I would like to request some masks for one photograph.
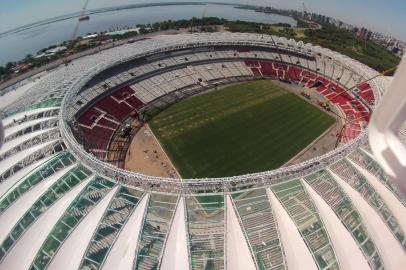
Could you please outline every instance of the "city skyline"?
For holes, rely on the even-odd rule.
[[[390,35],[401,40],[406,41],[406,31],[403,26],[406,25],[406,19],[403,14],[406,12],[406,2],[399,0],[392,0],[387,2],[383,2],[378,0],[333,0],[328,2],[320,0],[306,0],[305,4],[308,11],[318,13],[335,18],[356,26],[363,26],[373,31]],[[58,1],[46,0],[34,1],[23,0],[21,1],[6,1],[0,4],[0,32],[6,31],[23,25],[35,22],[40,20],[63,15],[81,10],[83,4],[83,0],[66,0]],[[287,1],[277,0],[251,0],[229,1],[218,1],[216,2],[246,4],[268,6],[272,6],[276,8],[303,10],[302,0],[291,0]],[[146,3],[146,0],[118,0],[113,2],[109,0],[98,0],[97,2],[93,1],[89,1],[88,9],[91,9],[129,4]],[[170,1],[154,0],[149,2],[168,2]],[[201,2],[203,1],[190,0],[187,2]],[[178,0],[173,0],[169,2],[185,2]]]

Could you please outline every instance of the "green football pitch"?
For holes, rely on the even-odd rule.
[[[229,86],[222,89],[208,92],[185,99],[169,107],[151,119],[149,123],[152,130],[176,168],[183,178],[218,177],[232,176],[269,170],[279,168],[318,137],[334,123],[335,119],[324,112],[295,95],[267,80],[260,80]]]

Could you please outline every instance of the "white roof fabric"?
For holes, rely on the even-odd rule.
[[[226,268],[236,270],[255,270],[256,266],[252,256],[245,237],[241,227],[232,202],[229,194],[226,197],[226,261]]]
[[[31,87],[32,87],[37,83],[39,82],[38,78],[42,75],[46,73],[46,71],[44,71],[34,76],[21,82],[16,84],[14,90],[8,92],[1,96],[0,110],[2,110],[8,106],[12,104],[25,96]]]
[[[179,200],[175,214],[169,233],[166,246],[163,255],[160,269],[165,270],[170,270],[174,269],[181,270],[186,270],[190,269],[189,262],[188,246],[187,237],[186,220],[184,203],[184,199],[182,196]]]
[[[270,198],[271,204],[273,208],[280,232],[282,242],[285,252],[287,263],[289,269],[298,270],[316,270],[318,269],[314,260],[311,254],[298,230],[289,215],[278,200],[271,190],[267,188],[268,197]]]
[[[57,119],[57,117],[44,117],[46,118],[42,118],[36,119],[21,123],[22,124],[17,125],[7,128],[4,130],[5,134],[5,138],[6,138],[11,135],[27,128],[49,120]]]
[[[355,206],[360,214],[363,221],[381,256],[385,269],[396,270],[403,269],[406,264],[406,255],[400,243],[395,239],[387,226],[376,212],[362,197],[362,196],[347,183],[338,176],[329,170],[329,171],[335,179],[352,201],[354,206]]]
[[[107,270],[113,269],[128,270],[132,270],[135,257],[136,253],[137,245],[141,231],[142,226],[149,199],[150,194],[146,194],[142,199],[137,205],[135,210],[131,216],[122,230],[117,240],[114,244],[112,248],[107,257],[102,269]]]
[[[2,121],[4,126],[6,126],[12,123],[13,123],[14,119],[16,121],[22,120],[25,116],[29,116],[41,113],[42,112],[44,112],[54,110],[60,108],[58,107],[46,107],[44,108],[39,108],[31,110],[21,112],[14,115],[10,116],[6,118]]]
[[[0,242],[3,242],[6,237],[13,227],[18,221],[29,209],[38,199],[41,195],[45,192],[56,182],[65,174],[70,170],[76,166],[76,164],[73,164],[51,175],[47,178],[40,182],[31,189],[24,194],[14,203],[8,208],[0,215]]]
[[[22,161],[27,157],[36,152],[56,142],[58,140],[53,140],[55,141],[51,141],[40,144],[24,150],[18,153],[7,158],[0,162],[0,175],[2,174],[12,167],[16,164]]]
[[[321,215],[315,226],[325,227],[330,235],[330,239],[321,231],[313,231],[307,242],[296,225],[306,221],[307,216],[296,202],[297,189],[288,187],[276,196],[268,186],[296,179],[301,171],[319,179],[320,172],[331,167],[334,171],[344,169],[343,174],[348,173],[346,161],[338,167],[331,164],[332,160],[345,160],[352,147],[330,153],[316,161],[276,172],[232,178],[200,180],[171,187],[170,182],[150,185],[150,178],[138,176],[136,181],[125,177],[118,171],[94,162],[93,157],[78,159],[79,164],[114,184],[127,188],[125,192],[115,193],[123,197],[114,202],[114,207],[121,219],[116,222],[127,222],[118,230],[106,231],[101,242],[109,252],[104,258],[98,257],[100,249],[87,250],[113,195],[107,195],[79,222],[57,252],[49,246],[43,246],[44,252],[53,253],[52,268],[64,269],[79,268],[84,255],[88,254],[86,262],[89,268],[120,269],[133,269],[138,256],[148,254],[153,260],[142,261],[147,268],[149,263],[166,268],[177,264],[175,257],[179,249],[181,268],[186,266],[184,247],[190,248],[188,258],[198,268],[224,266],[228,269],[247,269],[262,268],[317,269],[317,256],[328,256],[342,268],[353,268],[362,258],[358,255],[354,256],[354,262],[347,262],[343,257],[355,248],[353,241],[349,240],[348,250],[342,250],[347,235],[331,209],[324,209],[325,203],[315,194],[305,202],[315,204]],[[318,75],[328,77],[348,88],[362,77],[373,77],[377,72],[349,58],[321,47],[267,35],[240,33],[198,33],[160,36],[113,48],[75,60],[71,69],[61,66],[51,71],[22,95],[17,102],[10,102],[25,91],[15,90],[0,106],[5,108],[3,115],[49,98],[65,98],[64,113],[57,117],[69,117],[85,105],[76,102],[82,99],[90,103],[98,98],[103,90],[103,81],[118,86],[148,73],[160,70],[164,73],[155,77],[159,81],[176,75],[178,64],[185,63],[184,56],[189,55],[187,71],[183,77],[166,84],[153,84],[153,78],[139,82],[140,88],[134,87],[135,96],[142,101],[154,100],[177,88],[182,97],[183,86],[190,83],[190,93],[198,92],[198,86],[192,86],[198,77],[215,79],[225,83],[233,81],[223,78],[252,74],[251,68],[244,63],[244,59],[258,58],[281,62],[290,66],[295,65]],[[399,218],[399,222],[391,219],[393,228],[389,227],[376,209],[341,179],[341,184],[360,213],[366,233],[360,232],[360,237],[370,236],[374,243],[367,248],[386,269],[403,269],[406,264],[404,247],[395,233],[403,228],[405,206],[391,202],[394,196],[368,179],[388,206],[388,215]],[[79,188],[71,191],[56,201],[24,231],[5,255],[0,250],[0,269],[28,269],[55,225],[85,184]],[[255,213],[254,219],[243,217],[243,208],[237,208],[237,201],[228,195],[224,197],[225,205],[206,203],[211,211],[205,212],[206,205],[200,205],[200,200],[190,204],[184,202],[173,211],[164,209],[180,196],[191,199],[195,196],[223,196],[229,185],[231,193],[256,194],[257,189],[262,191],[253,197],[238,199],[238,206],[247,204],[258,205],[258,210],[275,215],[272,219]],[[30,120],[22,118],[52,108],[32,109],[26,107],[26,111],[6,119],[8,139],[28,127],[48,120],[45,115],[42,119]],[[163,209],[162,215],[173,215],[172,226],[168,230],[164,243],[154,241],[153,235],[160,232],[152,228],[156,219],[146,218],[150,211],[156,213]],[[36,162],[40,148],[31,147],[0,162],[0,173],[4,173],[9,168],[25,159]],[[100,82],[78,94],[80,82],[84,82],[106,68],[113,68],[128,61],[127,70],[119,74],[104,72]],[[27,174],[31,164],[5,180],[0,177],[0,191],[3,196],[18,186]],[[19,216],[36,200],[23,196],[13,202],[6,211],[17,205],[10,224],[15,223],[15,214]],[[377,78],[370,82],[377,105],[386,90],[386,79]],[[128,195],[131,206],[140,192],[147,192],[132,212],[119,203]],[[79,157],[76,152],[82,148],[74,142],[65,141],[65,151]],[[148,52],[154,53],[143,66],[133,65],[134,59]],[[167,54],[168,58],[163,60],[154,57],[169,47],[176,50],[177,54]],[[6,150],[31,136],[21,135],[8,142]],[[161,196],[173,199],[148,205],[149,196]],[[322,247],[316,251],[310,250],[306,243],[313,247],[330,241],[333,250]],[[218,59],[226,60],[225,69],[215,76],[213,67],[221,65]],[[357,144],[366,142],[365,136],[352,146],[372,156],[364,146]],[[188,223],[183,229],[183,222],[193,223],[193,237],[187,238]],[[260,246],[261,239],[275,241],[276,245]],[[328,58],[332,59],[324,69],[316,70]],[[273,50],[277,44],[281,54],[269,52],[268,47]],[[238,50],[242,46],[255,46],[248,51]],[[205,64],[194,62],[202,60],[219,62]],[[195,46],[203,46],[204,50],[190,51]],[[161,70],[153,61],[160,61],[164,63]],[[359,222],[348,217],[343,223]],[[90,256],[95,256],[102,261],[93,262]],[[62,132],[63,141],[71,133]],[[147,245],[145,249],[139,249],[141,241]],[[23,120],[22,124],[14,123],[12,119]],[[183,215],[178,209],[183,207],[187,211]],[[95,187],[94,192],[98,192],[105,187]],[[20,211],[21,200],[27,201]],[[135,77],[130,74],[130,70],[136,70]],[[267,200],[271,202],[271,209],[262,209],[269,206]],[[343,75],[339,81],[337,77],[342,70]],[[144,234],[152,239],[141,239]],[[361,185],[363,179],[354,179]],[[226,51],[223,44],[230,44]],[[284,197],[283,206],[279,195]],[[264,198],[265,189],[269,196]],[[232,41],[237,45],[233,50]],[[25,194],[33,192],[34,187]],[[54,143],[43,149],[49,149]]]
[[[18,186],[17,183],[18,183],[27,177],[39,167],[43,164],[44,164],[51,159],[57,155],[55,154],[42,159],[37,161],[13,174],[0,184],[0,199],[1,199]]]
[[[56,130],[56,128],[51,128],[49,129],[45,129],[22,135],[22,136],[17,137],[7,142],[1,147],[0,151],[0,155],[1,155],[12,149],[17,146],[39,135],[43,133],[44,133],[48,132],[52,130]]]
[[[302,181],[312,199],[325,226],[329,235],[340,266],[342,269],[365,270],[371,269],[368,264],[360,249],[355,241],[334,212],[317,192],[304,181]]]
[[[406,209],[393,193],[372,174],[354,162],[350,161],[359,172],[360,172],[383,199],[390,210],[395,217],[403,231],[406,232]]]
[[[49,265],[47,269],[54,270],[58,270],[63,269],[68,270],[72,269],[73,270],[79,269],[81,261],[95,230],[96,230],[100,220],[103,216],[111,200],[114,196],[119,187],[118,185],[109,191],[109,192],[79,224],[64,242]]]
[[[36,255],[52,229],[63,214],[78,195],[86,186],[91,181],[92,177],[89,177],[80,183],[60,199],[49,209],[27,230],[5,258],[1,265],[5,269],[28,269],[34,260]]]

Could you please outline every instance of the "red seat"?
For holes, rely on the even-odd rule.
[[[102,113],[93,108],[90,108],[79,118],[78,122],[84,125],[91,126],[93,123],[95,118],[99,118]]]

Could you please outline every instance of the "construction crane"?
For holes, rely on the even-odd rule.
[[[344,120],[344,123],[342,127],[338,133],[337,134],[337,140],[335,144],[335,148],[337,148],[338,147],[340,143],[342,138],[345,137],[343,133],[346,127],[350,124],[359,120],[364,120],[366,116],[361,116],[361,117],[350,120],[349,121],[346,117]]]
[[[194,21],[194,17],[191,18],[190,29],[190,33],[193,33]]]
[[[363,84],[368,82],[378,77],[383,76],[384,76],[389,73],[395,71],[398,67],[397,65],[380,73],[370,78],[359,83],[358,83],[352,87],[342,91],[338,93],[333,97],[329,100],[332,101],[336,98],[344,93],[349,92]]]
[[[68,40],[67,50],[64,57],[63,62],[66,66],[68,65],[71,60],[69,57],[73,51],[73,47],[75,43],[76,42],[74,42],[77,36],[79,30],[80,24],[82,21],[89,20],[89,16],[85,16],[85,14],[89,1],[90,0],[85,0],[85,2],[80,13],[80,15],[77,22],[71,37],[69,41]]]
[[[203,32],[204,28],[204,19],[206,16],[207,10],[207,6],[206,6],[202,14],[201,25],[201,32]]]
[[[398,68],[398,65],[395,66],[380,73],[370,78],[358,83],[353,86],[338,93],[331,98],[323,100],[318,101],[321,102],[325,104],[332,105],[333,101],[339,96],[345,93],[350,92],[361,85],[370,81],[378,77],[383,76],[394,71]]]

